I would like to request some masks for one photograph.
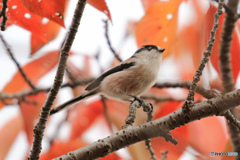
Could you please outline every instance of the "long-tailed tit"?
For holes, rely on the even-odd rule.
[[[134,55],[128,59],[124,61],[118,65],[105,72],[99,77],[87,86],[84,93],[78,96],[51,110],[50,115],[51,115],[84,99],[96,94],[100,94],[108,98],[125,101],[132,101],[139,96],[149,89],[153,86],[157,78],[159,71],[160,66],[162,59],[162,54],[165,49],[161,49],[160,47],[153,45],[145,45],[136,51]]]

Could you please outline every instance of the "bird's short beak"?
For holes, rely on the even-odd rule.
[[[166,50],[164,48],[159,50],[160,52],[164,52]]]

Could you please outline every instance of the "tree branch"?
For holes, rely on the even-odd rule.
[[[234,29],[234,25],[238,17],[236,13],[237,6],[238,4],[238,0],[229,0],[228,2],[228,6],[231,7],[232,11],[229,9],[226,10],[226,14],[223,27],[223,31],[221,36],[220,47],[220,51],[219,55],[220,61],[219,66],[220,64],[221,77],[224,91],[222,92],[226,93],[234,90],[234,84],[231,66],[230,57],[231,57],[230,50],[231,46],[232,36]]]
[[[210,116],[217,115],[226,111],[231,108],[236,107],[234,106],[240,105],[240,90],[235,90],[224,95],[213,98],[194,105],[189,112],[190,113],[186,115],[181,108],[170,114],[153,121],[134,127],[130,126],[127,128],[119,131],[112,135],[105,138],[99,140],[91,144],[61,156],[62,157],[55,158],[55,160],[67,160],[74,157],[76,159],[94,159],[98,158],[103,157],[119,149],[123,148],[140,141],[161,136],[165,136],[170,131],[196,120]],[[167,141],[170,139],[166,139]]]
[[[3,44],[7,51],[9,55],[16,65],[20,73],[29,86],[34,90],[36,89],[34,85],[32,84],[30,80],[25,73],[17,61],[12,52],[10,48],[9,48],[7,43],[4,39],[2,35],[0,35],[0,38],[3,43]]]
[[[171,87],[175,88],[176,87],[185,88],[189,89],[191,85],[191,82],[189,81],[185,81],[187,82],[179,82],[173,83],[169,82],[163,83],[157,83],[152,87],[161,88],[167,88],[165,87],[169,88]],[[213,98],[218,96],[220,94],[217,94],[214,92],[213,91],[204,89],[201,85],[197,85],[196,90],[196,92],[200,94],[206,98],[209,99]],[[240,131],[240,121],[237,120],[229,110],[228,112],[224,113],[224,116],[227,118],[228,122],[232,124],[236,129]]]
[[[140,98],[145,99],[151,99],[155,101],[155,102],[170,101],[183,101],[186,99],[178,99],[170,97],[157,95],[158,94],[142,94],[144,95],[140,96]]]
[[[219,18],[222,13],[223,4],[224,0],[219,0],[219,3],[217,11],[214,15],[214,25],[211,31],[210,39],[209,39],[207,48],[203,55],[203,59],[202,59],[198,68],[196,72],[195,73],[192,83],[192,84],[190,87],[190,89],[184,105],[183,107],[184,111],[189,111],[190,108],[193,103],[194,99],[195,92],[196,90],[197,84],[199,81],[202,74],[202,72],[206,64],[209,60],[209,56],[210,57],[212,53],[212,49],[214,45],[215,39],[215,35],[217,30],[219,26],[219,22],[218,24]]]
[[[117,55],[111,44],[108,33],[108,20],[104,20],[103,22],[105,23],[105,36],[107,40],[108,45],[110,49],[114,55],[117,60],[121,62],[122,62],[121,58]]]
[[[39,159],[39,155],[40,155],[43,136],[43,134],[49,113],[52,105],[60,88],[62,83],[67,60],[68,56],[70,50],[79,26],[83,11],[85,7],[86,3],[87,0],[79,0],[77,4],[72,22],[72,23],[64,44],[60,52],[60,57],[58,65],[57,72],[55,76],[55,78],[53,86],[50,90],[50,92],[42,108],[38,122],[34,128],[34,139],[32,148],[28,159],[31,160],[35,160]]]
[[[225,8],[226,13],[224,21],[223,30],[221,37],[219,57],[220,61],[219,66],[220,64],[220,70],[223,87],[223,92],[224,94],[230,92],[234,90],[234,82],[232,73],[231,62],[231,56],[230,52],[233,30],[234,32],[235,23],[238,18],[237,12],[238,0],[229,0],[226,7]],[[235,152],[240,153],[240,138],[239,129],[234,126],[240,123],[239,122],[235,125],[232,123],[232,119],[235,119],[234,115],[235,115],[234,109],[232,109],[232,110],[225,113],[224,115],[228,121],[227,122],[229,131],[231,138],[233,149]],[[240,155],[239,154],[236,158],[236,159],[240,159]],[[232,113],[233,115],[230,114]]]
[[[25,97],[29,95],[35,95],[40,92],[49,92],[51,88],[37,88],[37,89],[29,91],[26,91],[18,93],[10,94],[0,93],[0,99],[3,100],[8,99],[21,98]],[[90,83],[90,82],[94,80],[94,78],[87,78],[89,79],[78,80],[73,83],[71,83],[69,82],[62,85],[61,88],[69,87],[74,88],[78,86],[86,85]]]
[[[2,0],[2,8],[0,12],[0,17],[4,17],[2,19],[1,27],[1,31],[5,31],[6,27],[6,23],[8,18],[7,19],[7,15],[6,12],[8,8],[8,3],[7,5],[8,1],[9,0]]]
[[[190,89],[190,87],[192,83],[193,82],[187,81],[183,82],[170,82],[160,83],[156,83],[153,87],[161,89],[162,88],[183,88]],[[200,85],[197,85],[196,88],[196,92],[200,94],[206,98],[209,99],[217,96],[217,94],[212,90],[208,90],[204,88]]]

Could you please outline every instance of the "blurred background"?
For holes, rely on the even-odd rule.
[[[191,80],[205,50],[213,23],[213,15],[216,11],[217,3],[206,0],[128,0],[109,1],[100,1],[98,5],[94,0],[90,0],[92,5],[87,4],[83,14],[80,26],[72,47],[67,66],[75,80],[82,80],[98,76],[104,71],[119,63],[109,48],[105,34],[106,23],[102,21],[112,18],[108,22],[108,33],[112,46],[121,59],[126,60],[140,47],[145,44],[154,44],[166,49],[164,57],[159,74],[158,82],[175,82]],[[18,14],[16,10],[22,11],[20,6],[27,4],[27,0],[11,0],[8,13],[9,18],[7,30],[1,33],[11,49],[15,57],[37,88],[48,88],[52,86],[56,70],[59,50],[63,42],[70,25],[77,0],[63,1],[65,6],[64,27],[59,26],[60,22],[56,23],[41,15],[42,27],[43,36],[54,32],[56,37],[48,40],[40,45],[40,41],[34,41],[38,35],[34,29],[35,23],[33,15],[38,14],[30,11],[24,13],[22,19],[14,19],[14,13]],[[107,136],[119,130],[124,123],[128,110],[128,103],[119,102],[111,100],[104,100],[98,95],[76,105],[70,110],[61,112],[49,118],[43,141],[43,149],[40,159],[50,159],[58,156]],[[230,143],[224,119],[219,117],[210,117],[192,123],[172,131],[173,137],[179,141],[177,147],[159,138],[152,139],[153,147],[157,157],[161,157],[161,151],[169,150],[168,159],[219,159],[223,157],[210,157],[210,151],[220,152],[231,151]],[[25,97],[26,102],[22,98],[6,101],[12,105],[0,104],[0,159],[10,160],[15,159],[26,159],[32,142],[32,128],[36,124],[40,109],[46,98],[45,91],[38,94]],[[8,54],[4,45],[0,41],[0,85],[1,93],[19,93],[31,90],[27,84],[16,75],[18,69]],[[146,100],[154,104],[155,119],[159,118],[180,108],[189,91],[179,88],[158,89],[153,88],[146,94],[165,98],[165,100],[148,99]],[[221,91],[221,80],[219,79],[218,50],[224,15],[220,19],[220,27],[217,33],[215,46],[211,60],[204,70],[200,83],[207,89],[215,89]],[[121,150],[103,159],[122,159],[126,160],[137,159],[148,159],[149,154],[142,142]],[[239,85],[238,77],[239,69],[239,39],[238,34],[239,22],[237,22],[233,40],[234,46],[231,51],[234,61],[232,62],[234,78],[237,88]],[[78,95],[84,91],[84,86],[79,86],[75,88],[65,87],[61,89],[54,105],[56,106]],[[144,123],[146,116],[140,109],[137,114],[136,125]],[[45,30],[50,22],[58,26],[59,32],[55,33],[55,28],[49,31]],[[205,99],[200,95],[196,94],[195,99],[197,103]],[[64,78],[64,84],[72,81],[68,74]],[[26,19],[31,22],[24,23]],[[27,103],[32,101],[37,103]],[[107,6],[102,7],[103,3]]]

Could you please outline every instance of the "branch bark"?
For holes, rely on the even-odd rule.
[[[226,12],[226,15],[224,20],[223,31],[221,36],[220,47],[220,51],[219,55],[220,61],[220,70],[223,87],[223,92],[224,94],[230,92],[234,90],[234,82],[232,73],[231,62],[231,56],[230,52],[233,30],[234,32],[235,23],[238,18],[237,12],[238,0],[229,0],[225,8]],[[231,121],[234,117],[230,115],[231,111],[234,116],[235,114],[234,109],[232,109],[232,110],[225,113],[224,115],[228,121],[227,122],[229,131],[231,138],[233,149],[235,152],[240,153],[240,136],[239,129],[235,127]],[[234,158],[240,160],[240,155],[239,155]]]
[[[46,101],[42,108],[39,118],[38,122],[34,128],[34,139],[32,148],[28,159],[32,160],[36,160],[39,159],[39,155],[40,155],[43,136],[43,134],[49,114],[52,105],[60,88],[62,83],[67,60],[68,56],[70,50],[79,26],[83,11],[85,7],[86,3],[87,0],[79,0],[77,4],[72,22],[71,26],[64,44],[60,52],[60,57],[58,65],[57,72],[55,76],[55,78],[53,86],[50,90],[50,94],[48,96]]]
[[[1,27],[1,31],[5,31],[6,27],[6,23],[8,18],[6,13],[8,8],[8,0],[2,0],[2,8],[0,12],[0,17],[4,17],[2,18]]]
[[[189,114],[185,114],[181,108],[170,114],[153,121],[134,127],[130,126],[127,128],[119,131],[112,135],[105,138],[99,140],[91,144],[61,156],[62,157],[55,158],[55,160],[68,160],[72,158],[79,159],[83,159],[88,160],[103,157],[115,151],[146,139],[153,138],[161,136],[165,137],[168,132],[196,120],[210,116],[217,115],[226,111],[240,104],[240,90],[235,90],[224,95],[213,98],[194,105],[189,112]]]
[[[209,61],[209,57],[211,56],[213,47],[214,45],[215,39],[215,35],[218,28],[219,26],[219,22],[218,24],[219,18],[222,13],[223,4],[224,0],[219,0],[219,3],[217,11],[214,15],[214,24],[212,29],[210,33],[211,33],[207,48],[203,55],[203,59],[202,59],[198,68],[193,78],[192,84],[190,87],[190,89],[184,105],[183,108],[185,111],[189,111],[190,107],[192,106],[194,99],[195,91],[198,83],[202,74],[202,72],[207,62]]]

